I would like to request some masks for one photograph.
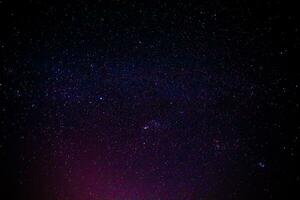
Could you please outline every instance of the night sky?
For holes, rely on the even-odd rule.
[[[10,1],[0,0],[0,64],[1,68],[0,89],[1,93],[0,122],[0,199],[15,200],[239,200],[297,199],[300,195],[296,186],[300,181],[299,155],[300,123],[298,94],[300,86],[299,60],[300,40],[300,22],[296,3],[274,0],[248,1],[244,0],[226,1],[142,1],[126,0],[96,1],[90,0],[56,1],[36,0]]]

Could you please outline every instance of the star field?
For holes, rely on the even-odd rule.
[[[4,199],[83,200],[210,200],[282,199],[297,194],[296,187],[300,179],[298,164],[299,123],[295,122],[299,113],[299,102],[296,97],[299,90],[299,74],[296,69],[299,46],[299,22],[292,5],[279,1],[200,1],[166,1],[158,2],[136,1],[46,1],[32,0],[19,2],[0,1],[2,28],[0,43],[1,53],[1,124],[0,152],[1,164],[1,195],[10,197]]]

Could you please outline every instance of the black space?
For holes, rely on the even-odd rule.
[[[1,70],[0,89],[1,93],[0,182],[1,199],[114,200],[136,199],[141,200],[169,199],[173,200],[207,200],[300,199],[299,191],[296,187],[300,180],[299,167],[299,101],[297,97],[300,86],[299,66],[300,28],[297,3],[290,1],[267,0],[257,1],[238,0],[234,1],[128,1],[116,0],[106,1],[80,0],[66,1],[30,0],[18,1],[0,0],[0,60]]]

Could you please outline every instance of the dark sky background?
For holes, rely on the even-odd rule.
[[[296,187],[300,180],[299,165],[299,102],[296,97],[299,90],[299,68],[300,27],[296,3],[275,0],[249,1],[180,1],[95,1],[91,0],[55,1],[38,0],[10,1],[0,0],[0,60],[1,70],[0,89],[1,93],[0,170],[1,196],[8,196],[3,199],[46,200],[236,200],[297,199],[299,192]]]

